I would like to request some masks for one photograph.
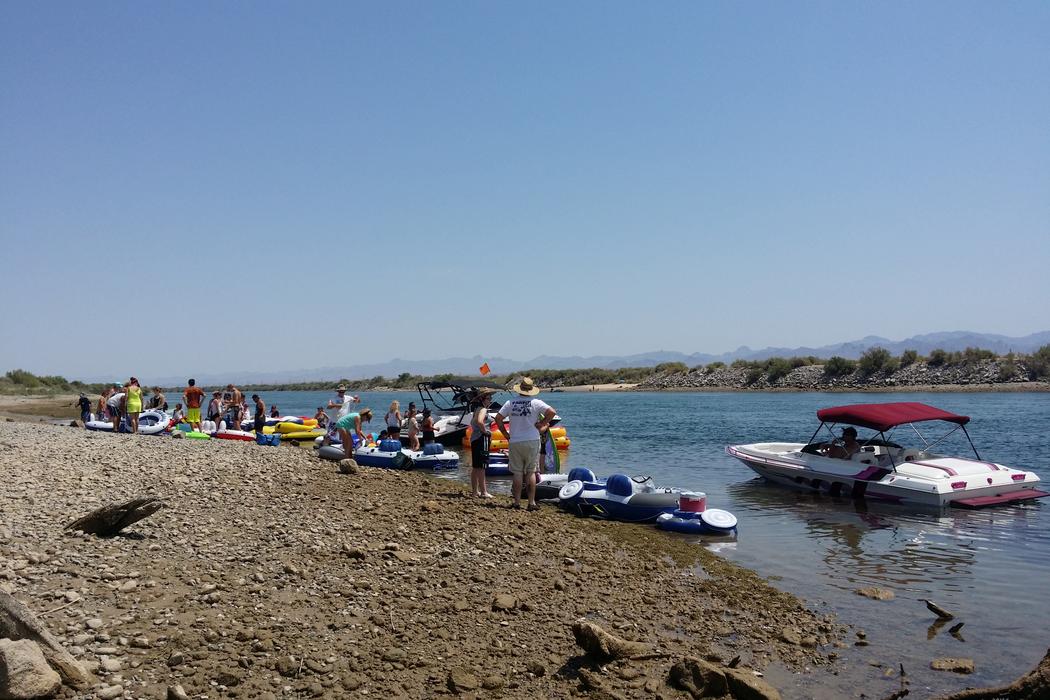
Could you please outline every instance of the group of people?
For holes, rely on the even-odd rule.
[[[139,416],[144,409],[167,410],[168,406],[165,396],[160,387],[154,387],[151,395],[148,399],[144,398],[144,393],[137,378],[133,376],[122,385],[116,384],[103,390],[95,406],[94,416],[92,412],[92,401],[82,392],[75,403],[79,407],[82,421],[85,425],[92,420],[112,422],[114,432],[118,430],[122,420],[126,422],[127,428],[130,432],[138,432]]]
[[[504,403],[492,416],[497,429],[508,443],[508,457],[512,480],[513,508],[520,508],[523,496],[527,499],[527,510],[532,511],[539,509],[536,499],[536,474],[539,470],[541,444],[556,414],[555,409],[541,399],[535,398],[541,391],[528,376],[523,378],[510,388],[519,396]],[[490,452],[491,430],[489,419],[489,408],[494,389],[483,388],[478,391],[471,423],[471,486],[474,497],[491,498],[487,490],[485,474]]]
[[[550,405],[536,397],[541,391],[529,377],[524,377],[510,389],[518,395],[501,406],[490,418],[508,444],[509,467],[512,474],[513,507],[520,508],[522,498],[526,497],[528,510],[537,510],[535,474],[539,467],[542,440],[556,413]],[[154,387],[148,400],[144,400],[143,391],[135,377],[131,377],[123,386],[115,385],[102,392],[96,407],[97,419],[111,421],[115,433],[124,419],[129,432],[138,433],[139,414],[145,409],[167,410],[168,403],[160,387]],[[318,427],[328,430],[327,438],[339,434],[347,458],[352,458],[355,447],[366,440],[362,425],[372,422],[373,414],[370,408],[352,409],[361,402],[359,396],[347,395],[347,386],[340,385],[326,407],[318,406],[315,417]],[[481,388],[471,398],[471,486],[474,497],[489,498],[485,477],[492,435],[489,410],[495,389]],[[251,414],[255,431],[261,433],[267,417],[267,407],[259,395],[253,393],[250,406],[240,390],[231,383],[222,391],[214,391],[206,409],[206,418],[217,424],[223,421],[234,430]],[[434,419],[429,407],[418,414],[415,402],[410,402],[406,414],[402,415],[399,401],[393,400],[384,418],[385,427],[379,437],[400,440],[403,426],[409,448],[415,452],[436,439]],[[181,402],[176,404],[172,417],[177,422],[187,422],[193,430],[201,430],[202,408],[206,394],[191,377],[183,393],[185,411]],[[91,401],[82,393],[77,401],[84,424],[91,420]],[[847,458],[857,435],[854,430],[842,451]],[[270,418],[280,417],[277,405],[269,409]],[[337,410],[334,420],[329,417],[327,410]]]

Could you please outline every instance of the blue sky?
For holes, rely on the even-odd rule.
[[[11,2],[0,5],[0,238],[5,255],[0,367],[83,376],[278,369],[477,354],[525,359],[541,354],[625,354],[656,349],[719,352],[741,345],[818,345],[874,334],[897,338],[928,331],[963,329],[1019,335],[1050,328],[1050,3],[633,3]]]

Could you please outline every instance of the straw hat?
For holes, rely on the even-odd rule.
[[[347,387],[346,386],[341,384],[336,387],[335,391],[339,392],[343,392],[347,391]]]
[[[520,381],[511,387],[511,390],[523,396],[534,396],[540,393],[540,388],[536,386],[530,377],[522,377]]]

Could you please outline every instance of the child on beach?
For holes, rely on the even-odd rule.
[[[181,403],[176,403],[175,409],[173,413],[172,420],[176,423],[180,423],[185,421],[186,415],[184,411]]]

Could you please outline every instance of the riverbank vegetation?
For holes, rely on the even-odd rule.
[[[1050,344],[1030,354],[1010,353],[1001,357],[986,349],[970,348],[960,351],[933,350],[925,357],[912,350],[906,350],[897,357],[882,347],[869,348],[857,360],[836,356],[824,359],[815,357],[776,357],[760,360],[737,360],[728,365],[720,361],[690,367],[680,362],[669,362],[650,367],[563,369],[533,368],[520,373],[487,376],[482,379],[507,387],[523,374],[531,376],[539,387],[550,388],[602,385],[638,385],[639,389],[724,387],[758,390],[776,388],[812,389],[874,386],[1008,384],[1050,381]],[[340,378],[318,381],[240,385],[244,391],[328,391],[341,383],[352,392],[376,390],[414,390],[418,383],[426,381],[448,381],[455,377],[450,374],[425,376],[406,373],[391,378],[380,376],[355,380]],[[100,392],[108,384],[82,382],[58,376],[40,376],[17,368],[0,377],[0,395],[45,395]],[[176,392],[184,387],[170,387]]]

